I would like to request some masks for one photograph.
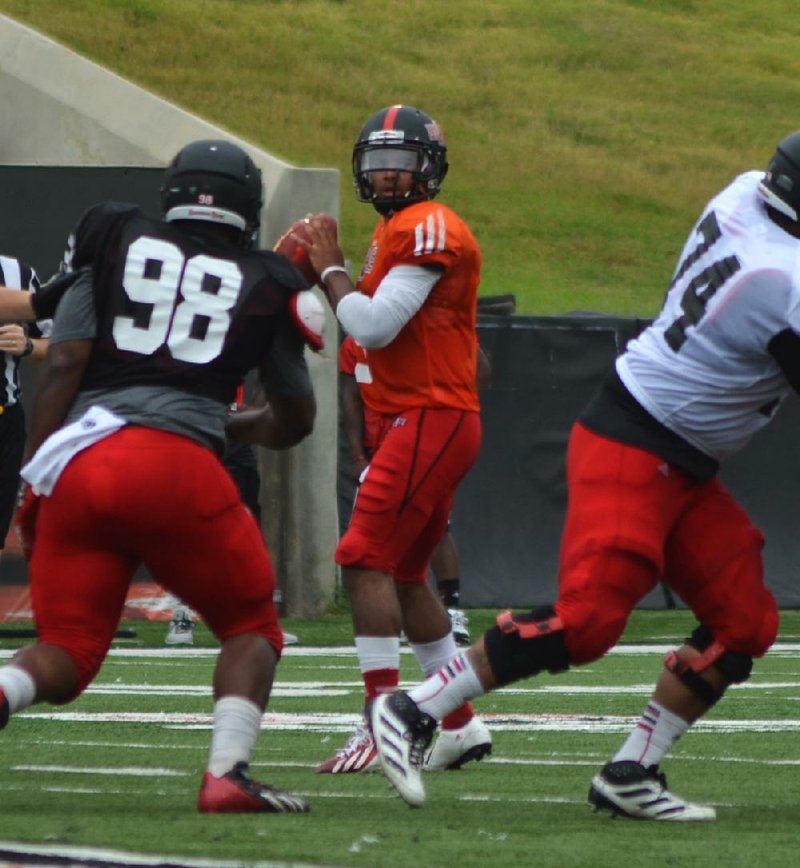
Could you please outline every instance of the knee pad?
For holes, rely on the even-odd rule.
[[[554,609],[549,606],[532,610],[529,614],[515,616],[509,611],[499,614],[496,625],[483,636],[488,659],[498,686],[502,686],[533,675],[545,670],[555,674],[569,668],[569,658],[564,639],[564,628]]]
[[[722,644],[715,641],[711,630],[704,625],[700,625],[684,642],[699,652],[699,656],[690,661],[684,661],[673,651],[665,659],[665,667],[678,677],[689,689],[709,706],[714,705],[723,695],[701,676],[701,673],[713,666],[721,673],[728,683],[740,683],[748,679],[752,669],[753,659],[751,655],[728,651]]]

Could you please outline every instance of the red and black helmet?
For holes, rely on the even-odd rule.
[[[353,151],[353,177],[357,198],[363,202],[369,202],[382,214],[387,215],[411,204],[434,198],[439,192],[448,168],[446,146],[440,126],[427,114],[411,106],[396,105],[384,108],[371,117],[362,127]],[[396,196],[379,196],[374,192],[370,179],[370,173],[382,170],[404,172],[412,175],[415,182],[409,192]]]

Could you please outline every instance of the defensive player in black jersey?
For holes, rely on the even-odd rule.
[[[260,172],[242,148],[223,141],[197,141],[180,150],[166,171],[161,195],[163,220],[150,220],[134,206],[107,202],[89,210],[78,225],[71,246],[70,266],[85,270],[59,303],[48,360],[34,401],[29,461],[22,473],[31,486],[18,518],[29,567],[38,642],[21,650],[0,672],[0,728],[14,713],[36,702],[65,703],[79,695],[97,674],[112,641],[134,570],[144,561],[154,578],[198,612],[222,645],[213,677],[214,721],[210,757],[197,802],[200,812],[306,812],[309,806],[302,798],[252,781],[247,770],[282,649],[282,633],[273,603],[274,575],[261,532],[219,459],[227,436],[277,448],[291,447],[311,432],[316,406],[304,354],[306,342],[319,349],[322,309],[295,268],[277,254],[250,250],[263,203]],[[262,409],[227,416],[227,409],[248,370],[256,369],[268,401]]]

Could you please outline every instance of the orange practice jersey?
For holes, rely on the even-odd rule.
[[[377,225],[357,287],[364,294],[372,296],[390,269],[399,265],[434,265],[445,269],[423,305],[386,348],[358,351],[365,356],[357,375],[364,403],[375,412],[396,414],[412,407],[443,407],[475,411],[479,409],[476,387],[477,344],[476,329],[477,294],[481,267],[481,255],[476,241],[466,224],[448,207],[427,200],[403,209]]]

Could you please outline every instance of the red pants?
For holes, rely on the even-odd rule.
[[[565,624],[565,638],[572,663],[581,664],[600,658],[620,637],[632,608],[662,580],[673,589],[726,649],[755,656],[763,655],[777,636],[778,614],[773,596],[763,584],[762,536],[717,478],[700,484],[650,453],[598,436],[576,423],[571,434],[567,456],[568,508],[562,542],[557,611]]]
[[[447,528],[453,497],[458,485],[477,457],[481,438],[479,413],[447,409],[416,408],[398,415],[389,428],[371,462],[357,494],[350,524],[336,551],[336,560],[340,565],[381,571],[393,575],[398,582],[425,583],[431,555]]]
[[[282,634],[273,603],[274,575],[259,527],[242,502],[231,478],[213,452],[184,437],[144,427],[127,427],[78,454],[65,469],[51,497],[43,497],[36,525],[36,538],[30,568],[32,599],[40,641],[61,647],[75,660],[82,691],[98,672],[116,631],[133,573],[144,562],[156,581],[196,610],[219,640],[245,633],[263,634],[280,655]]]

